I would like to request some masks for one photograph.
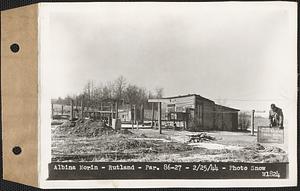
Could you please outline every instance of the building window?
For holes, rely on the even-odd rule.
[[[175,112],[175,104],[168,104],[167,107],[167,112]]]

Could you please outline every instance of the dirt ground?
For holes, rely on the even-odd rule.
[[[258,144],[256,141],[256,136],[252,136],[246,132],[238,132],[216,131],[204,132],[205,136],[211,137],[213,139],[200,142],[190,142],[191,136],[199,134],[199,132],[191,132],[182,130],[178,131],[170,129],[163,129],[163,133],[160,135],[157,129],[124,129],[117,132],[109,127],[103,127],[98,122],[83,122],[85,123],[75,125],[75,127],[70,127],[70,124],[64,124],[60,126],[52,126],[52,161],[92,161],[101,162],[108,161],[159,162],[197,162],[201,161],[218,162],[287,162],[288,160],[285,145],[265,144]]]

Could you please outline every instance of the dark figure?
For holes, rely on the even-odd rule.
[[[282,109],[275,106],[275,104],[271,104],[271,109],[269,113],[270,127],[278,127],[283,128],[283,114]]]

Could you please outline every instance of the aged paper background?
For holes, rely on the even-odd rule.
[[[59,9],[65,11],[70,4],[65,3],[59,4],[45,4],[35,5],[9,10],[1,13],[2,32],[1,41],[1,79],[3,132],[4,178],[13,181],[36,186],[38,185],[38,171],[40,172],[39,177],[39,186],[52,188],[71,187],[75,188],[92,187],[134,187],[138,188],[145,187],[215,187],[284,186],[295,185],[297,181],[297,161],[296,157],[297,133],[297,104],[289,105],[289,127],[296,127],[288,129],[288,141],[289,145],[288,150],[290,163],[289,172],[289,179],[281,180],[179,180],[113,180],[77,181],[47,181],[48,173],[48,164],[50,161],[51,136],[50,119],[50,96],[49,91],[50,87],[45,86],[45,82],[51,80],[54,76],[49,75],[47,68],[50,64],[47,59],[45,46],[49,32],[49,15]],[[218,3],[219,6],[231,6],[237,8],[241,8],[246,4],[250,6],[267,6],[268,8],[279,9],[286,11],[290,19],[288,25],[290,29],[288,39],[293,39],[295,43],[291,43],[290,50],[293,56],[286,62],[294,64],[292,68],[296,70],[296,41],[297,33],[296,28],[297,18],[296,3],[268,2],[267,3]],[[15,54],[10,51],[9,46],[14,42],[19,43],[21,50]],[[22,155],[15,156],[11,150],[16,144],[22,148]],[[295,86],[295,93],[297,92],[296,79],[296,73],[291,74],[291,81]],[[91,3],[87,4],[76,3],[71,6],[88,6],[92,7],[96,4]],[[196,6],[200,3],[188,3],[192,5]],[[108,7],[111,3],[102,3]],[[130,3],[135,7],[139,3]],[[39,57],[36,57],[39,49]],[[38,125],[40,131],[38,134]],[[38,135],[40,139],[38,143]]]
[[[34,186],[38,186],[38,54],[38,5],[31,5],[1,12],[1,77],[2,111],[3,169],[3,175],[4,179],[20,183]],[[19,44],[20,48],[19,52],[13,53],[10,49],[10,45],[14,43]],[[20,155],[15,155],[11,150],[16,146],[21,147],[22,151]]]

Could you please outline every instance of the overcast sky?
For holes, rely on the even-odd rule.
[[[282,107],[288,107],[296,97],[296,29],[295,20],[291,6],[281,4],[223,3],[91,3],[54,4],[43,4],[40,15],[43,24],[41,28],[42,40],[41,46],[42,70],[44,77],[43,87],[47,87],[51,97],[65,96],[79,93],[88,80],[92,80],[97,84],[112,80],[122,75],[131,83],[153,90],[157,87],[163,87],[165,96],[172,96],[196,93],[220,103],[240,109],[247,109],[268,110],[271,103],[276,103]]]

